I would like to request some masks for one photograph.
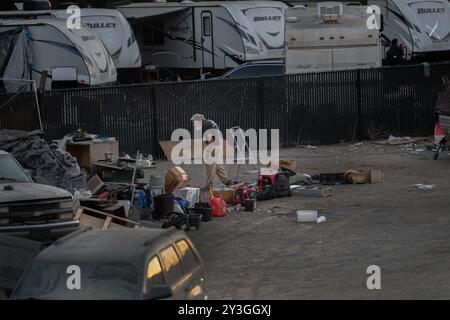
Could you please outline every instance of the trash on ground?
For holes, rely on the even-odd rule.
[[[391,135],[390,135],[388,139],[375,141],[373,143],[377,144],[386,145],[404,145],[413,143],[417,143],[424,140],[424,138],[423,137],[413,138],[405,136],[406,137],[398,137]]]
[[[404,146],[404,148],[407,152],[408,151],[413,154],[424,152],[426,151],[426,147],[419,147],[417,144],[413,143],[414,144],[409,144]]]
[[[436,186],[433,184],[414,184],[416,185],[412,185],[415,187],[422,190],[430,190],[434,188]]]
[[[347,179],[345,177],[345,173],[321,173],[320,172],[319,177],[320,184],[325,185],[334,185],[347,184],[349,183]]]
[[[302,185],[306,185],[315,184],[320,182],[319,180],[315,180],[311,175],[307,174],[296,174],[296,175],[290,178],[291,185],[293,184],[297,185],[301,184]]]
[[[362,172],[354,170],[349,170],[345,172],[344,177],[347,181],[353,184],[366,184],[369,178],[368,174],[366,172]]]
[[[80,221],[80,226],[93,228],[94,229],[108,229],[133,228],[145,228],[145,226],[138,222],[131,220],[112,214],[98,210],[86,207],[80,207],[77,212],[74,219]]]
[[[279,168],[284,169],[290,172],[294,175],[295,175],[298,169],[298,165],[297,161],[293,160],[283,160],[283,159],[277,162],[270,162],[268,165],[268,167],[275,168]]]
[[[308,145],[304,147],[307,149],[311,149],[314,150],[318,148],[317,146]]]
[[[332,193],[333,189],[329,187],[315,187],[309,186],[295,185],[291,185],[291,191],[292,195],[304,196],[319,197],[327,197],[332,196]]]
[[[189,207],[192,208],[196,205],[195,204],[199,202],[200,198],[200,189],[198,188],[188,187],[184,187],[174,190],[174,193],[173,191],[174,196],[182,198],[189,202]]]
[[[297,222],[301,223],[304,222],[317,222],[318,216],[318,211],[316,210],[297,210],[296,215],[297,213]]]
[[[318,224],[326,222],[326,217],[325,216],[321,216],[317,218],[317,222]]]

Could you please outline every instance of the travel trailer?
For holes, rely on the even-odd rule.
[[[0,78],[7,79],[19,79],[35,80],[38,87],[48,89],[79,86],[90,86],[107,84],[115,82],[117,78],[115,65],[103,44],[89,28],[83,25],[80,29],[68,29],[65,21],[56,19],[27,19],[23,20],[0,20]],[[7,92],[14,92],[14,88],[5,88]]]
[[[450,60],[450,6],[448,0],[369,0],[367,5],[376,5],[380,7],[384,22],[383,39],[388,47],[393,39],[397,39],[406,49],[406,58],[409,60],[421,61]]]
[[[125,18],[119,11],[110,9],[84,8],[81,11],[81,22],[89,27],[103,43],[112,57],[116,67],[120,73],[131,71],[141,68],[141,57],[139,48],[133,32],[128,22]],[[19,19],[42,18],[56,18],[65,20],[71,15],[65,10],[46,10],[30,11],[18,10],[16,11],[0,11],[0,19]]]
[[[282,58],[284,54],[284,11],[287,6],[283,2],[271,1],[240,1],[218,2],[196,2],[184,1],[180,3],[136,3],[115,7],[121,11],[131,24],[134,30],[141,49],[143,64],[167,69],[185,76],[196,77],[203,72],[209,72],[216,75],[245,62],[265,59]]]
[[[320,2],[317,7],[309,6],[297,6],[286,10],[286,29],[285,70],[286,74],[363,68],[378,67],[382,65],[381,40],[379,30],[367,28],[367,20],[369,16],[366,12],[366,6],[344,6],[338,2]]]

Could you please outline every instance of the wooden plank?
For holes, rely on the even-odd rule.
[[[74,217],[74,220],[79,220],[81,215],[82,215],[84,210],[80,208],[78,209],[77,210],[77,211]]]
[[[87,211],[90,211],[100,215],[105,216],[105,218],[106,220],[106,217],[110,217],[113,219],[114,219],[128,223],[135,225],[141,226],[142,224],[135,221],[130,220],[125,218],[118,217],[114,215],[106,213],[102,211],[101,211],[86,207],[79,207]],[[101,219],[100,219],[100,220],[104,221]],[[89,214],[84,214],[87,215]]]
[[[102,229],[107,229],[109,226],[112,220],[112,219],[111,217],[107,217],[103,226]]]

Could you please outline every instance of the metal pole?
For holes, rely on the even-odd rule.
[[[39,122],[40,130],[43,131],[43,127],[41,115],[40,111],[40,107],[39,100],[37,94],[37,90],[35,80],[32,80],[33,89],[35,94],[36,105],[37,115],[38,113],[38,118]]]

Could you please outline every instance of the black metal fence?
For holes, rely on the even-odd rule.
[[[195,113],[203,113],[207,117],[215,120],[222,129],[238,126],[244,129],[279,129],[281,146],[289,146],[301,144],[331,144],[339,142],[382,137],[390,134],[415,136],[432,134],[434,122],[434,105],[446,79],[450,78],[450,64],[438,64],[427,68],[422,65],[283,76],[230,80],[217,80],[137,85],[51,91],[41,94],[39,98],[45,135],[48,140],[58,138],[78,128],[105,136],[117,136],[123,152],[134,153],[138,150],[145,153],[150,153],[160,159],[163,155],[157,142],[161,140],[170,140],[172,131],[178,128],[191,128],[190,117]],[[34,110],[35,106],[31,95],[20,95],[0,110],[0,128],[31,130],[39,127]]]

